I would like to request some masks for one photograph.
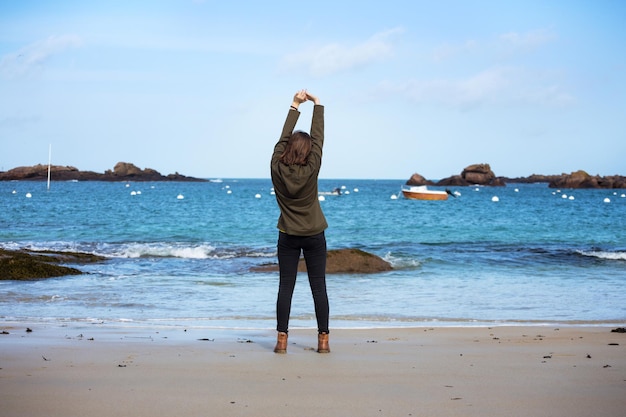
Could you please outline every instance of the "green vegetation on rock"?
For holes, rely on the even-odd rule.
[[[0,249],[0,280],[33,280],[56,277],[71,275],[79,275],[84,273],[76,268],[60,265],[62,263],[84,264],[103,261],[106,258],[91,254],[74,252],[33,251],[21,250],[16,251]]]

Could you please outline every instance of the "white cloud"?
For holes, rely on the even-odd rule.
[[[544,29],[539,29],[524,33],[510,32],[503,34],[499,36],[499,42],[504,46],[520,50],[533,50],[556,39],[556,35],[551,31]]]
[[[468,40],[464,42],[459,44],[445,43],[434,48],[433,53],[433,58],[435,62],[439,62],[444,61],[450,58],[458,55],[463,52],[467,52],[472,51],[478,49],[479,45],[478,41],[472,40]]]
[[[321,77],[335,73],[365,66],[373,62],[381,61],[393,55],[393,46],[391,39],[394,35],[403,31],[401,28],[396,28],[378,33],[363,42],[353,45],[334,43],[311,48],[299,53],[284,56],[283,63],[288,69],[305,68],[312,76]]]
[[[475,57],[484,54],[488,56],[494,52],[503,53],[509,55],[513,53],[528,52],[534,51],[543,46],[557,39],[557,35],[551,31],[546,29],[538,29],[522,33],[516,32],[509,32],[501,34],[494,38],[480,40],[470,39],[460,42],[446,42],[434,47],[432,53],[432,57],[435,62],[440,62],[459,57],[469,53],[474,53]]]
[[[419,104],[439,104],[465,110],[469,110],[485,105],[506,105],[527,104],[551,106],[569,105],[575,103],[575,98],[566,92],[563,87],[559,85],[554,74],[536,72],[513,67],[495,67],[480,72],[465,78],[453,79],[411,80],[407,82],[395,84],[387,82],[381,85],[381,91],[385,94],[402,94],[410,100]]]
[[[35,42],[11,54],[7,54],[0,59],[0,73],[9,78],[17,77],[27,75],[34,71],[40,70],[49,59],[53,56],[61,53],[68,49],[82,46],[82,41],[78,36],[72,35],[61,35],[59,36],[51,36],[43,40]]]

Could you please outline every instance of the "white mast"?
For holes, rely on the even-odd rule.
[[[49,160],[48,169],[47,186],[48,191],[50,188],[51,167],[51,143],[49,146]]]

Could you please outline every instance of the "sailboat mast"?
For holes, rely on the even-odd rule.
[[[47,190],[51,189],[50,188],[51,169],[51,143],[49,146],[49,160],[48,167],[47,186]]]

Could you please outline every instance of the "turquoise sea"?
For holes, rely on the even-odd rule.
[[[378,255],[394,265],[391,272],[368,275],[344,274],[327,276],[333,328],[523,324],[626,324],[626,190],[554,190],[543,184],[513,184],[506,187],[451,187],[458,197],[436,202],[406,200],[398,195],[404,180],[320,180],[320,192],[342,187],[342,196],[327,196],[321,203],[329,223],[327,238],[329,249],[358,248]],[[149,183],[53,182],[49,191],[43,182],[0,182],[0,247],[81,251],[107,256],[107,262],[79,267],[86,274],[30,282],[0,281],[0,323],[19,321],[50,323],[86,322],[130,326],[274,329],[277,273],[250,272],[255,265],[276,262],[277,210],[269,179],[225,179],[202,183],[156,182]],[[314,328],[313,306],[305,274],[300,274],[292,308],[292,327]]]

